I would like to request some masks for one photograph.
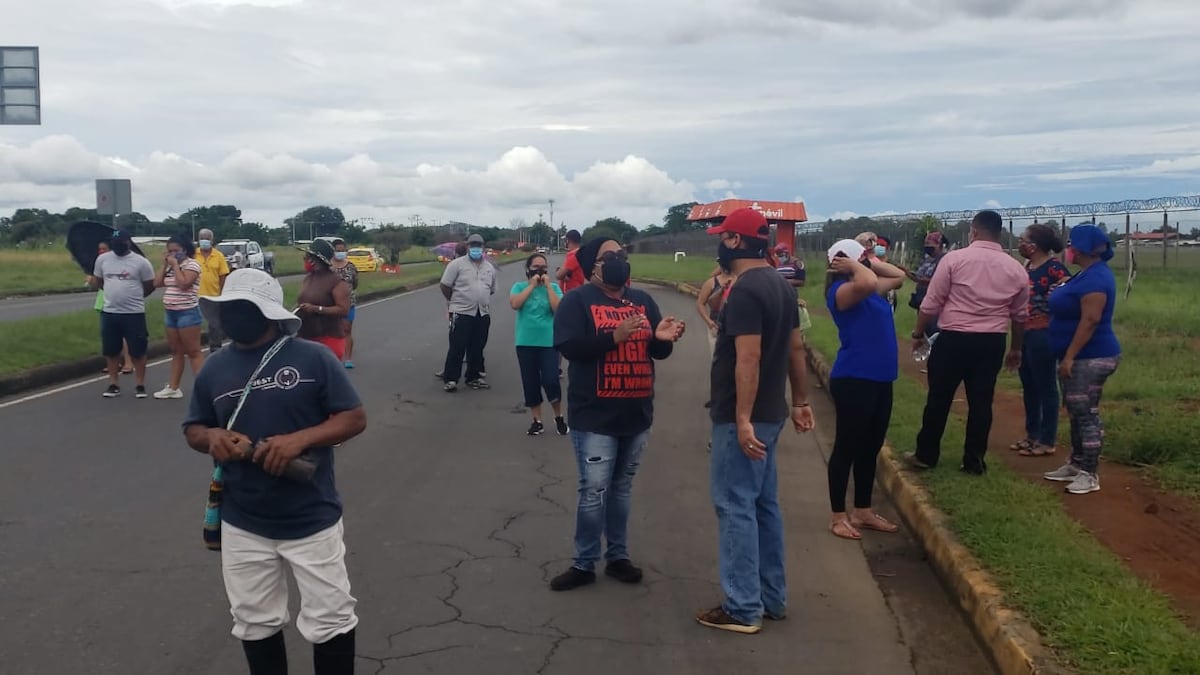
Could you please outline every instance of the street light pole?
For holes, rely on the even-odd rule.
[[[554,223],[554,199],[549,199],[549,205],[550,221],[549,225],[551,230],[554,231],[555,228]]]
[[[196,236],[197,234],[196,229],[195,218],[195,214],[193,210],[190,214],[191,218],[192,234],[192,240],[197,242]]]

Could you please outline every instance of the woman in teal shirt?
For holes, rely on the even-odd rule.
[[[533,254],[525,262],[527,281],[516,282],[510,293],[510,304],[517,313],[515,325],[515,343],[524,393],[525,405],[530,409],[533,420],[526,434],[539,436],[544,430],[541,416],[544,392],[554,412],[557,434],[566,435],[568,428],[561,411],[561,386],[559,380],[559,356],[553,345],[554,313],[563,294],[558,285],[549,279],[547,258],[540,254]]]

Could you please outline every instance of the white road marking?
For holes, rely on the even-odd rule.
[[[108,375],[101,375],[43,391],[5,402],[0,403],[0,410],[82,387],[102,382],[108,379]],[[428,286],[358,305],[360,309],[384,303],[414,294],[431,287]],[[164,364],[169,363],[171,359],[167,357],[147,364],[147,369]]]

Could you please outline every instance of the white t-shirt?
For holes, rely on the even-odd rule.
[[[102,312],[116,314],[140,314],[145,312],[144,282],[153,281],[155,277],[155,272],[150,262],[133,251],[122,257],[110,251],[98,256],[93,271],[94,276],[103,279],[104,303]]]

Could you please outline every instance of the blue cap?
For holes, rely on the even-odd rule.
[[[1069,235],[1069,245],[1077,251],[1089,255],[1098,255],[1104,262],[1112,259],[1115,255],[1111,241],[1105,232],[1095,225],[1088,223],[1084,223],[1071,228]]]

